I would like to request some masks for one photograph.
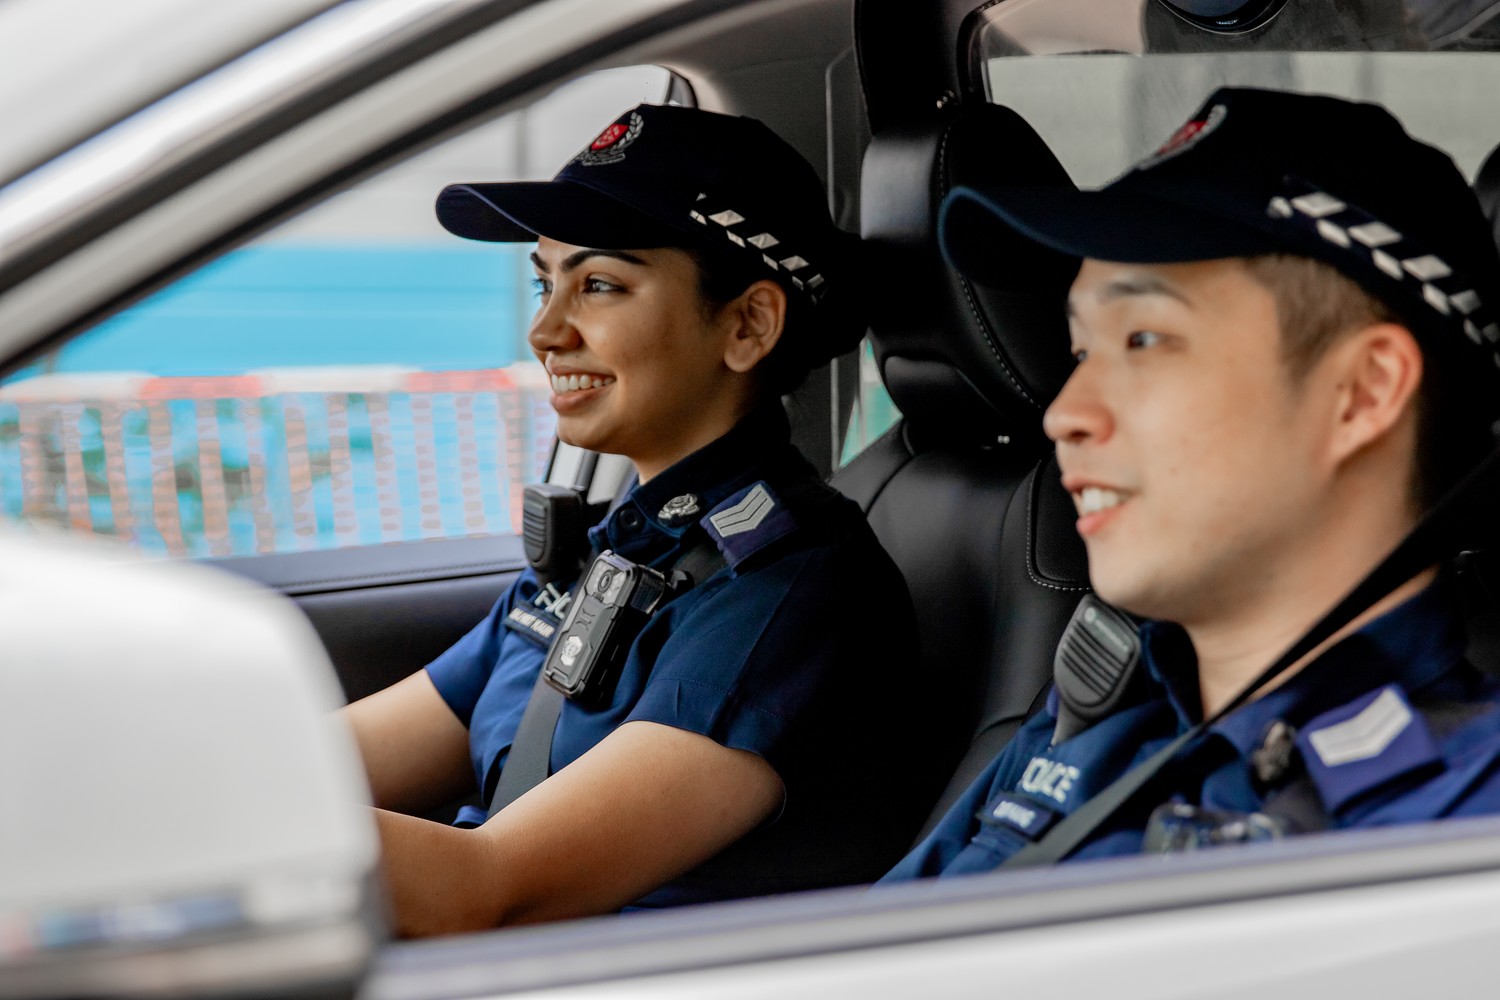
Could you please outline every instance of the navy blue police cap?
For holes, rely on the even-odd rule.
[[[843,286],[851,285],[859,239],[838,229],[831,220],[822,183],[808,161],[760,121],[684,107],[642,104],[618,117],[547,182],[457,183],[440,192],[435,211],[444,228],[464,238],[498,242],[531,242],[540,235],[571,244],[603,249],[694,248],[779,281],[792,293],[819,307],[816,315],[828,321],[830,311],[847,311],[853,298]],[[820,362],[851,347],[864,328],[845,338],[830,327]]]
[[[1324,261],[1354,281],[1412,328],[1428,354],[1467,370],[1481,370],[1489,396],[1500,379],[1500,257],[1474,193],[1448,155],[1411,137],[1391,114],[1375,104],[1249,88],[1220,88],[1158,149],[1100,190],[1027,187],[957,188],[946,198],[940,213],[940,242],[949,262],[961,273],[981,283],[1005,279],[1017,234],[1067,255],[1124,263],[1178,263],[1276,253],[1296,254]]]

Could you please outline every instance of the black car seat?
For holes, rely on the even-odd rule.
[[[1454,563],[1466,605],[1466,627],[1469,639],[1466,657],[1476,666],[1492,675],[1500,676],[1500,553],[1491,548],[1463,553]],[[1480,166],[1472,183],[1481,208],[1489,221],[1496,243],[1500,248],[1500,146],[1496,146]]]
[[[1486,158],[1481,165],[1474,179],[1473,187],[1486,217],[1490,222],[1497,244],[1500,245],[1500,147],[1496,147]]]
[[[1057,638],[1088,583],[1084,550],[1073,526],[1075,515],[1040,427],[1042,413],[1071,368],[1062,303],[1076,265],[1023,242],[995,248],[1014,264],[1006,287],[975,286],[945,266],[936,243],[936,215],[943,196],[957,184],[1070,183],[1063,168],[1030,126],[1009,108],[975,104],[926,127],[882,132],[868,146],[862,177],[862,235],[868,240],[877,297],[871,336],[884,383],[903,416],[898,424],[832,478],[832,482],[866,509],[871,525],[905,575],[919,616],[923,661],[913,666],[913,683],[936,687],[959,722],[949,745],[912,751],[945,754],[954,762],[953,777],[933,811],[928,828],[993,757],[1046,694]]]

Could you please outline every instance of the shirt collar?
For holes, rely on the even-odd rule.
[[[1238,708],[1213,726],[1245,756],[1259,747],[1271,722],[1282,720],[1294,726],[1380,686],[1396,682],[1406,691],[1419,691],[1461,663],[1466,638],[1455,608],[1451,584],[1441,579],[1336,644],[1283,685]],[[1163,687],[1183,731],[1201,720],[1201,698],[1198,685],[1196,657],[1184,629],[1169,622],[1147,622],[1142,629],[1143,659],[1152,677]]]
[[[742,487],[766,476],[767,467],[790,448],[790,426],[782,405],[777,400],[757,407],[723,436],[685,457],[644,484],[634,486],[603,521],[589,533],[596,547],[628,552],[641,546],[643,538],[664,535],[676,540],[706,513]],[[679,514],[673,517],[667,504],[674,502]]]

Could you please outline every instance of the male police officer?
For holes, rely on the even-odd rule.
[[[956,190],[944,207],[943,245],[956,268],[978,281],[1007,267],[992,250],[1004,226],[1082,261],[1067,304],[1076,369],[1045,416],[1088,552],[1096,595],[1144,619],[1137,684],[1116,710],[1081,727],[1057,691],[924,841],[886,879],[992,870],[1031,843],[1026,859],[1085,858],[1500,810],[1498,690],[1467,663],[1451,580],[1430,567],[1400,585],[1239,708],[1234,699],[1378,564],[1446,488],[1488,452],[1500,389],[1500,264],[1474,197],[1446,155],[1409,137],[1383,108],[1331,99],[1227,87],[1217,92],[1164,146],[1103,190]],[[1209,721],[1135,794],[1099,816],[1109,794],[1067,826],[1076,843],[1047,856],[1048,829],[1207,717]]]

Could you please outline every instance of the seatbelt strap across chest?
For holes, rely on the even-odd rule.
[[[487,819],[549,777],[552,740],[566,698],[562,693],[547,683],[539,673],[520,721],[516,735],[501,771],[488,808]]]
[[[543,674],[539,673],[520,721],[515,738],[499,775],[487,812],[488,819],[550,776],[550,761],[553,739],[566,696],[546,681]],[[674,587],[675,598],[728,564],[712,540],[703,540],[689,548],[673,565],[668,576]]]
[[[487,812],[487,819],[549,777],[552,742],[566,697],[539,675],[518,726],[516,736],[496,783]],[[673,600],[729,564],[725,556],[713,539],[705,537],[687,549],[666,574],[673,590]],[[802,509],[810,511],[840,498],[841,494],[810,473],[806,480],[796,481],[785,489],[784,498]]]

